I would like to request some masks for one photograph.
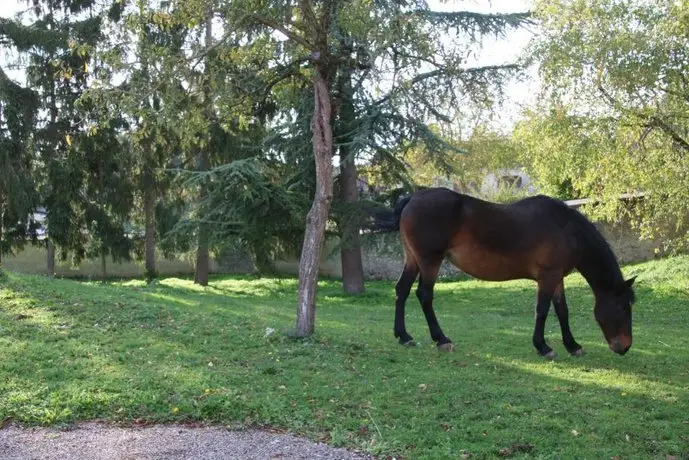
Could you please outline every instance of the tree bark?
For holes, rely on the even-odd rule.
[[[4,229],[5,207],[5,200],[3,195],[0,195],[0,266],[2,265],[4,245],[3,243],[4,233]]]
[[[55,273],[55,248],[53,243],[50,238],[49,225],[49,219],[46,219],[45,224],[46,222],[45,234],[47,243],[46,262],[46,272],[49,277],[53,277]],[[55,126],[57,120],[58,112],[56,100],[55,80],[52,80],[50,98],[50,119],[51,127]],[[50,210],[47,210],[47,218],[50,214]],[[51,7],[51,18],[52,16],[52,5]]]
[[[155,278],[157,275],[156,259],[155,250],[156,240],[154,214],[155,208],[155,194],[153,188],[153,184],[149,181],[144,181],[144,204],[145,226],[145,269],[147,278]]]
[[[350,146],[352,139],[351,133],[355,127],[355,110],[353,104],[353,98],[351,80],[351,71],[344,70],[341,75],[338,82],[339,106],[338,141],[340,145],[339,149],[340,165],[339,183],[340,187],[340,199],[343,205],[344,211],[339,223],[341,242],[341,261],[343,290],[349,294],[358,294],[363,293],[365,289],[364,285],[363,268],[359,230],[359,221],[353,213],[353,208],[358,201],[357,179],[358,175],[353,153]]]
[[[156,178],[155,179],[154,168],[153,142],[144,139],[141,144],[143,148],[143,162],[141,171],[140,182],[143,193],[143,202],[145,225],[145,272],[146,278],[150,280],[157,277],[157,272],[155,248],[156,243],[155,222]],[[146,44],[150,42],[145,23],[139,25],[139,34],[138,53],[140,57],[142,71],[146,79],[150,79],[148,54],[146,48]],[[145,98],[143,102],[143,106],[146,111],[150,111],[152,107],[149,99]],[[139,5],[142,19],[147,16],[145,5],[143,3]]]
[[[55,273],[55,246],[49,238],[47,231],[46,234],[46,251],[47,249],[46,256],[46,269],[48,277],[53,277]]]
[[[316,170],[316,190],[312,206],[307,216],[304,240],[300,258],[297,318],[296,325],[296,335],[301,338],[310,335],[314,332],[317,287],[319,263],[325,236],[326,225],[332,200],[332,147],[331,102],[327,73],[323,72],[322,66],[316,65],[314,71],[313,79],[314,95],[314,110],[311,123],[313,147]]]
[[[203,221],[203,203],[207,196],[207,187],[203,182],[199,189],[199,200],[200,220],[198,232],[198,242],[195,273],[194,282],[202,286],[207,286],[209,277],[209,258],[208,230],[207,226]],[[206,63],[206,78],[204,82],[204,103],[210,119],[212,119],[212,97],[210,85],[210,73],[208,61]],[[212,27],[213,11],[211,6],[207,12],[206,16],[205,37],[205,46],[208,51],[213,46]],[[209,169],[209,157],[208,146],[211,142],[206,142],[206,146],[202,146],[199,150],[198,157],[198,170],[205,171]]]
[[[358,201],[357,178],[357,170],[353,158],[347,158],[348,150],[343,145],[340,149],[340,187],[341,199],[346,210],[344,218],[340,221],[341,246],[342,281],[344,291],[349,294],[359,294],[365,291],[364,283],[362,255],[358,221],[351,213],[351,209]]]
[[[208,286],[209,274],[209,255],[208,234],[207,225],[202,222],[199,225],[197,245],[197,252],[195,270],[194,282],[199,285],[204,286]],[[199,192],[199,201],[203,202],[207,196],[206,187],[207,186],[201,185]],[[207,165],[205,154],[201,152],[199,162],[200,164]],[[207,170],[207,166],[203,166],[200,170]],[[198,217],[203,218],[203,216]]]
[[[107,277],[107,264],[106,255],[105,253],[101,253],[101,281],[105,281]]]

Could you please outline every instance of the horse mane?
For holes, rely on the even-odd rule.
[[[623,276],[617,259],[607,240],[589,219],[576,209],[571,208],[561,201],[562,207],[568,211],[569,222],[573,223],[576,229],[575,233],[578,245],[582,251],[582,259],[576,268],[587,280],[594,290],[599,289],[611,290],[620,288],[624,282]]]

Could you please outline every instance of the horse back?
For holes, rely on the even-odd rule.
[[[403,239],[408,252],[421,261],[430,257],[437,258],[438,254],[447,255],[456,266],[466,273],[480,279],[499,281],[522,278],[539,279],[549,273],[562,276],[573,269],[576,253],[576,240],[572,226],[567,217],[568,207],[557,200],[541,196],[528,198],[507,205],[488,202],[446,189],[437,188],[423,190],[414,195],[402,212],[400,222]]]

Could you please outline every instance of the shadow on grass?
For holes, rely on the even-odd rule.
[[[635,346],[624,358],[609,352],[591,313],[592,299],[589,289],[575,283],[568,291],[573,332],[589,353],[579,360],[565,355],[554,314],[548,321],[548,339],[562,358],[551,364],[536,356],[531,344],[534,289],[530,283],[491,284],[465,281],[439,285],[436,308],[443,329],[457,343],[457,353],[439,354],[429,339],[425,319],[413,295],[408,302],[408,328],[421,344],[416,350],[399,347],[392,336],[393,300],[392,282],[372,283],[367,294],[342,300],[331,281],[319,289],[318,334],[314,339],[296,343],[277,334],[265,338],[267,328],[291,327],[294,317],[292,296],[296,283],[255,288],[271,294],[252,295],[243,281],[221,280],[227,287],[202,290],[163,283],[138,290],[130,286],[82,284],[11,276],[0,314],[0,392],[6,396],[0,403],[0,419],[7,417],[30,423],[59,423],[92,418],[128,421],[139,419],[161,422],[199,420],[216,423],[274,425],[339,445],[365,448],[374,453],[399,454],[414,458],[457,458],[467,449],[477,458],[493,456],[501,449],[515,444],[532,446],[532,454],[545,457],[662,456],[689,453],[686,426],[689,348],[689,309],[679,307],[680,296],[641,289],[635,316]],[[659,340],[673,344],[671,348],[655,343]]]

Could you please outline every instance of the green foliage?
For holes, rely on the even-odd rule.
[[[325,30],[294,5],[247,1],[225,3],[197,0],[182,2],[39,0],[25,16],[31,24],[0,19],[0,42],[15,49],[25,63],[29,85],[41,103],[30,141],[34,170],[26,187],[41,192],[32,204],[47,205],[51,240],[76,261],[88,256],[111,255],[117,259],[143,253],[129,233],[138,237],[155,208],[156,227],[164,253],[194,249],[189,240],[207,231],[217,249],[228,244],[248,248],[263,265],[293,248],[316,184],[311,145],[310,123],[314,100],[309,81],[317,53],[329,53],[326,72],[333,89],[335,146],[345,156],[364,160],[385,171],[391,183],[411,183],[399,152],[420,151],[434,158],[434,163],[448,171],[456,146],[440,135],[436,127],[462,115],[456,107],[488,107],[498,96],[506,78],[517,71],[516,66],[469,67],[466,55],[479,51],[483,39],[530,23],[529,14],[496,15],[434,12],[422,1],[409,3],[334,0],[326,6],[333,24]],[[361,207],[335,207],[334,217],[357,214]],[[206,38],[207,18],[214,16],[214,37]],[[206,231],[192,231],[192,224],[203,224]],[[315,5],[315,15],[321,15],[323,5]],[[254,187],[250,194],[241,187]]]
[[[128,165],[120,148],[117,135],[123,124],[121,117],[113,123],[109,120],[99,126],[97,122],[105,108],[95,106],[92,100],[80,100],[86,88],[104,69],[99,61],[93,59],[95,49],[103,39],[103,11],[91,1],[38,0],[23,19],[33,21],[28,24],[12,20],[0,21],[0,35],[6,47],[15,49],[20,55],[19,63],[23,64],[32,98],[41,102],[39,106],[27,104],[27,113],[41,109],[31,118],[30,134],[23,139],[26,151],[24,162],[33,166],[31,170],[17,176],[17,192],[23,188],[32,192],[31,206],[45,205],[48,211],[47,222],[50,240],[58,245],[64,258],[71,254],[77,261],[86,256],[111,254],[115,259],[128,257],[129,251],[124,225],[131,203]],[[24,221],[30,208],[25,207],[14,219]]]
[[[397,156],[405,170],[405,183],[417,186],[456,186],[464,191],[477,195],[481,193],[481,185],[487,174],[504,169],[519,168],[522,160],[519,149],[509,136],[492,130],[486,124],[479,124],[471,130],[470,135],[456,140],[445,139],[447,147],[439,153],[423,146],[401,149],[401,153]],[[399,180],[399,175],[390,173],[383,164],[364,168],[364,173],[373,185],[392,186]],[[514,192],[504,189],[505,196],[517,196]]]
[[[386,182],[409,182],[408,171],[399,160],[407,154],[425,159],[425,163],[437,168],[445,175],[451,172],[457,156],[464,149],[448,139],[447,130],[451,120],[465,119],[468,114],[490,108],[500,97],[504,82],[519,71],[518,65],[472,67],[467,64],[467,55],[479,52],[485,36],[500,36],[509,30],[530,24],[529,14],[496,15],[467,12],[433,12],[425,2],[412,2],[411,4],[377,3],[376,14],[363,13],[356,18],[362,22],[356,27],[348,21],[345,26],[354,28],[350,36],[352,50],[365,50],[366,65],[356,68],[353,77],[355,91],[353,95],[358,122],[352,142],[353,150],[382,171]],[[345,16],[351,15],[349,2],[344,2]],[[438,126],[443,126],[446,132],[441,135]],[[391,80],[386,86],[379,82]]]
[[[626,213],[647,235],[663,236],[674,249],[686,248],[688,243],[686,204],[689,197],[689,184],[687,180],[689,126],[686,122],[688,91],[686,76],[689,70],[686,35],[689,6],[686,2],[666,2],[581,0],[573,1],[544,0],[535,3],[536,13],[542,24],[543,33],[537,40],[533,50],[535,58],[541,61],[541,70],[546,86],[545,99],[517,130],[528,161],[533,167],[538,183],[546,192],[559,193],[568,189],[576,196],[590,197],[601,201],[589,210],[597,217],[614,220]],[[642,192],[645,197],[631,208],[618,199],[622,193],[636,194]]]
[[[689,314],[685,292],[689,287],[689,261],[686,257],[651,262],[624,268],[625,275],[639,274],[633,348],[623,358],[609,351],[592,314],[593,294],[577,274],[567,278],[571,328],[588,353],[580,358],[566,356],[555,317],[548,318],[546,335],[561,357],[554,362],[545,362],[532,350],[534,284],[530,282],[491,283],[468,280],[437,284],[435,300],[441,325],[458,346],[455,353],[439,353],[428,336],[426,321],[413,295],[407,308],[408,327],[420,344],[412,350],[398,346],[391,332],[395,282],[373,282],[354,300],[343,295],[338,281],[321,281],[319,289],[319,333],[307,341],[292,341],[280,332],[294,326],[291,304],[298,281],[291,279],[236,277],[214,278],[208,288],[196,287],[189,279],[164,279],[148,286],[143,280],[100,285],[9,274],[0,283],[0,394],[0,418],[33,424],[62,424],[91,418],[130,424],[133,420],[162,423],[199,421],[226,426],[272,426],[338,446],[360,448],[377,455],[421,459],[494,457],[502,450],[525,446],[533,457],[593,458],[686,456],[689,440],[686,428],[688,405]]]
[[[297,253],[303,236],[303,227],[308,207],[308,197],[301,193],[292,191],[280,164],[272,163],[255,157],[231,162],[203,173],[182,173],[183,188],[194,189],[205,183],[210,193],[198,205],[201,209],[195,209],[193,214],[179,220],[176,226],[165,237],[166,241],[187,239],[197,231],[199,223],[204,223],[212,230],[209,243],[215,247],[247,250],[253,256],[257,269],[269,272],[273,261]]]
[[[31,134],[33,130],[38,108],[37,95],[29,88],[24,88],[11,81],[0,67],[0,258],[14,249],[22,247],[33,230],[28,217],[38,204],[35,186],[35,166],[34,166]]]

